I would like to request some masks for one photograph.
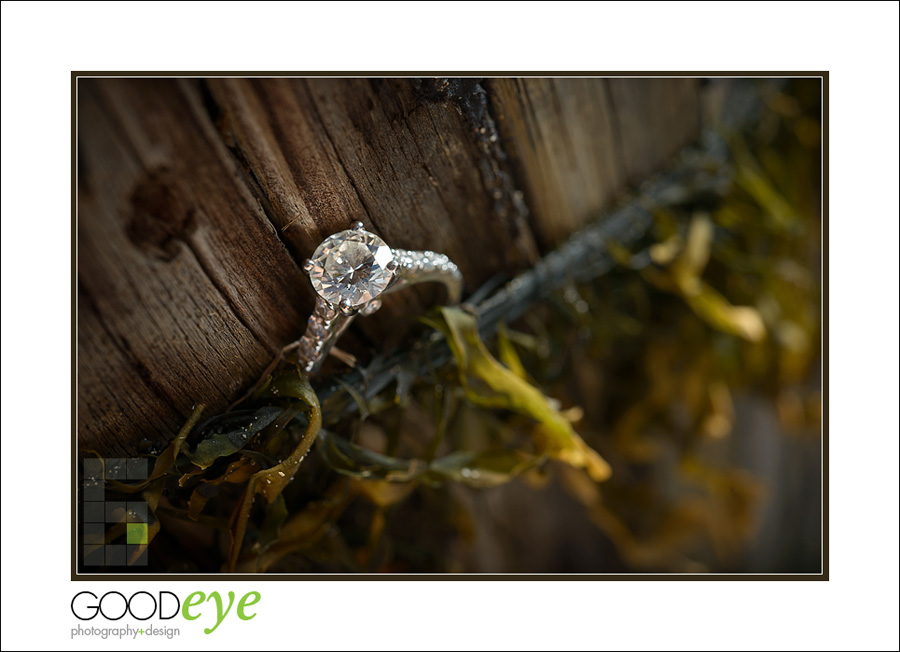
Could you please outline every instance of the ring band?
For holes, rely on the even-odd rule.
[[[421,282],[441,282],[447,287],[449,304],[459,303],[462,291],[462,276],[457,267],[446,255],[429,251],[411,251],[391,248],[378,236],[366,230],[361,222],[356,222],[352,229],[334,234],[323,241],[303,266],[317,294],[316,304],[304,334],[298,342],[298,359],[303,370],[309,375],[316,373],[332,347],[357,315],[370,315],[381,307],[381,296]]]

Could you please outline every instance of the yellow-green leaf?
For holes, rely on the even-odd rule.
[[[564,461],[576,467],[584,468],[594,480],[603,481],[610,476],[611,470],[606,461],[583,441],[549,398],[537,388],[497,361],[486,348],[479,335],[475,317],[458,308],[443,307],[438,310],[439,317],[429,321],[446,336],[457,363],[461,383],[470,401],[483,406],[506,409],[529,417],[538,422],[539,427],[535,429],[535,442],[538,452]]]
[[[233,514],[231,526],[232,537],[227,569],[233,571],[237,563],[243,541],[250,512],[256,495],[261,493],[270,504],[278,497],[293,477],[315,440],[321,426],[321,411],[318,399],[304,374],[296,367],[285,372],[275,379],[269,389],[275,396],[297,398],[302,403],[294,407],[298,412],[305,408],[308,418],[308,426],[298,445],[290,455],[280,463],[270,468],[259,471],[251,476],[239,506]]]

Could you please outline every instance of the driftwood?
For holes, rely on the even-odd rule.
[[[470,292],[495,274],[520,272],[614,200],[625,188],[644,179],[700,133],[700,88],[694,79],[456,79],[80,79],[77,84],[78,136],[78,422],[80,446],[108,456],[135,454],[142,439],[165,440],[175,433],[195,402],[207,402],[211,414],[222,410],[247,388],[283,345],[299,337],[313,303],[312,291],[299,266],[323,237],[359,219],[396,247],[443,251],[460,266]],[[399,343],[405,316],[419,313],[435,298],[434,289],[418,289],[393,295],[379,314],[357,321],[340,346],[363,353]]]

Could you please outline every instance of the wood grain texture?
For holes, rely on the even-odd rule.
[[[490,155],[479,149],[475,129],[446,97],[428,97],[413,80],[332,79],[277,79],[273,80],[213,79],[206,83],[214,117],[224,139],[242,165],[245,177],[299,261],[310,255],[323,238],[359,220],[393,246],[414,250],[435,250],[446,254],[459,266],[470,290],[499,270],[514,271],[535,260],[533,239],[524,221],[495,210],[495,190],[481,160]],[[355,330],[366,335],[369,345],[383,342],[389,334],[401,335],[395,328],[401,316],[419,313],[437,297],[434,288],[420,288],[386,297],[380,314],[359,322]]]
[[[491,79],[487,86],[503,143],[513,163],[532,214],[532,226],[543,248],[555,246],[605,208],[626,186],[637,182],[656,170],[699,133],[700,104],[698,82],[692,79],[598,79],[594,78],[520,79]]]
[[[207,402],[212,410],[223,409],[294,333],[303,319],[301,273],[249,190],[223,144],[205,116],[200,96],[190,84],[158,80],[84,80],[79,83],[78,296],[78,425],[81,446],[109,455],[134,453],[141,438],[168,440],[196,403]]]
[[[585,223],[624,188],[662,166],[680,146],[698,135],[698,84],[682,80],[283,79],[83,79],[78,82],[78,421],[80,446],[107,455],[134,455],[141,439],[169,440],[197,402],[208,403],[210,415],[222,410],[252,383],[278,350],[301,335],[313,303],[313,293],[299,266],[323,238],[359,219],[397,248],[441,250],[460,266],[469,292],[495,273],[512,274],[532,264],[539,254]],[[440,295],[439,290],[418,287],[391,296],[379,314],[356,320],[340,346],[363,356],[398,344],[408,324]]]
[[[507,219],[493,215],[493,190],[481,172],[481,157],[471,125],[447,102],[432,102],[418,95],[409,80],[326,79],[320,80],[209,80],[210,92],[221,113],[220,124],[225,137],[253,180],[258,179],[263,201],[287,240],[302,255],[308,255],[324,237],[359,219],[396,247],[415,250],[430,249],[446,253],[457,263],[473,288],[498,269],[511,269],[531,262],[522,252],[528,250],[531,233]]]
[[[608,81],[611,99],[627,182],[637,183],[657,170],[679,150],[699,135],[701,114],[699,80],[685,78],[641,79],[615,78]]]

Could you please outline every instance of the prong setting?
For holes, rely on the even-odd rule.
[[[344,299],[338,304],[338,308],[342,314],[349,316],[354,315],[358,312],[358,309],[353,306],[352,302],[348,299]]]

